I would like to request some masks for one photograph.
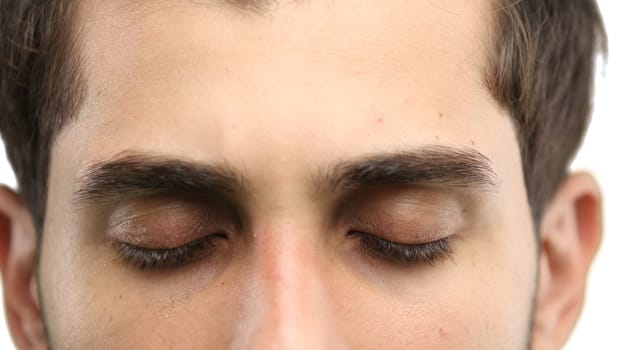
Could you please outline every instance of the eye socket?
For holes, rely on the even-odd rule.
[[[347,234],[348,237],[358,239],[366,253],[373,257],[392,263],[407,266],[423,263],[429,265],[439,262],[452,257],[453,253],[449,236],[438,240],[425,243],[413,244],[404,244],[385,239],[373,234],[365,232],[352,231]]]
[[[212,234],[200,238],[180,246],[168,248],[160,248],[156,249],[143,247],[125,242],[118,242],[117,252],[124,261],[142,270],[149,269],[160,270],[178,267],[189,264],[198,260],[213,258],[218,252],[218,241],[227,240],[226,234]]]

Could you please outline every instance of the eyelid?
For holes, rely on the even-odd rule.
[[[162,269],[179,267],[203,258],[214,258],[217,249],[216,240],[220,239],[227,240],[226,235],[220,234],[212,234],[179,246],[169,248],[157,249],[143,247],[121,241],[117,242],[117,251],[120,257],[129,264],[137,267],[142,270],[147,269]]]
[[[420,263],[431,265],[435,262],[451,258],[454,252],[451,246],[451,237],[449,236],[432,241],[422,243],[410,244],[398,243],[367,232],[351,231],[347,236],[360,240],[366,252],[373,256],[381,258],[390,262],[395,262],[405,266]]]
[[[336,220],[339,226],[352,230],[375,233],[382,237],[396,241],[417,242],[426,242],[436,240],[448,235],[467,230],[473,224],[474,219],[470,212],[468,200],[454,193],[424,187],[402,186],[369,189],[346,200],[340,210]]]
[[[126,204],[115,209],[108,219],[107,235],[110,239],[124,241],[133,245],[156,249],[177,246],[197,239],[208,234],[221,233],[230,233],[235,232],[236,224],[231,214],[224,208],[209,203],[176,201],[161,199],[145,199],[145,200]]]
[[[363,215],[351,218],[348,224],[348,232],[374,233],[377,236],[389,241],[406,246],[412,246],[426,243],[438,240],[451,234],[458,232],[454,220],[438,219],[440,220],[430,220],[424,223],[420,222],[417,213],[413,213],[413,217],[401,218],[396,218],[389,214],[366,213],[364,217]]]

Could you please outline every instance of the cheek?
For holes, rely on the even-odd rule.
[[[358,303],[350,303],[340,308],[343,328],[342,332],[355,349],[404,349],[408,348],[423,349],[519,349],[518,344],[525,344],[526,327],[528,316],[524,311],[522,300],[518,302],[507,301],[502,292],[480,289],[476,291],[468,286],[461,289],[460,295],[438,293],[407,303],[376,296],[367,296],[357,299]]]
[[[455,305],[459,313],[451,317],[456,322],[460,321],[474,344],[482,344],[478,349],[523,349],[527,347],[529,332],[529,324],[536,279],[536,259],[535,248],[530,231],[511,229],[509,225],[499,225],[495,231],[481,237],[469,247],[469,254],[463,256],[458,265],[460,276],[455,276],[455,288],[447,299]],[[515,225],[512,227],[524,227],[524,225]]]
[[[99,250],[72,243],[80,240],[62,239],[62,235],[55,236],[50,230],[44,245],[41,263],[41,280],[42,298],[51,344],[55,348],[88,349],[142,349],[175,348],[193,349],[202,344],[230,344],[239,296],[234,287],[239,282],[197,274],[166,277],[157,274],[146,278],[133,275],[119,269],[120,265],[112,261],[110,255]],[[226,276],[235,277],[241,274],[233,273]]]
[[[530,257],[531,253],[518,254],[511,250],[516,247],[496,240],[477,240],[461,247],[454,260],[413,274],[408,281],[401,279],[402,288],[386,288],[382,286],[363,286],[363,282],[352,279],[342,281],[341,285],[332,287],[337,313],[336,317],[340,319],[341,332],[356,349],[525,349],[527,341],[529,318],[535,275],[532,264],[523,260]]]
[[[41,252],[39,264],[39,279],[41,294],[41,302],[49,337],[52,343],[64,347],[72,345],[65,340],[79,338],[97,336],[97,331],[83,315],[93,304],[93,296],[85,291],[89,283],[83,279],[84,273],[76,263],[76,253],[80,251],[78,246],[75,242],[68,238],[66,232],[53,226],[49,221],[55,221],[55,217],[47,214],[48,220],[41,245]],[[90,298],[84,299],[85,294]]]

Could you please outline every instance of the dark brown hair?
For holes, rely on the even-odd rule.
[[[493,5],[490,59],[484,75],[488,89],[497,102],[509,111],[514,121],[520,146],[525,180],[534,222],[538,223],[543,209],[567,173],[569,164],[580,144],[590,119],[595,59],[598,53],[606,51],[606,34],[595,0],[501,0]],[[47,182],[51,147],[57,134],[75,114],[82,100],[85,83],[82,78],[77,40],[73,27],[75,4],[70,0],[0,0],[0,131],[4,139],[8,157],[15,171],[20,192],[32,211],[37,229],[41,235],[47,196]],[[227,0],[242,7],[263,3],[267,0]]]
[[[70,0],[0,0],[0,132],[5,143],[7,156],[15,173],[20,193],[32,212],[35,226],[40,236],[42,231],[47,195],[47,181],[51,147],[55,137],[68,120],[68,117],[74,115],[83,98],[81,72],[78,56],[69,54],[76,51],[76,41],[72,28],[73,14],[75,7]]]
[[[566,176],[570,162],[579,148],[591,117],[595,59],[600,51],[606,57],[607,39],[603,22],[595,0],[508,0],[509,4],[496,8],[492,33],[494,42],[485,76],[489,91],[499,104],[508,109],[513,118],[521,151],[523,170],[534,224],[538,225],[544,208]]]

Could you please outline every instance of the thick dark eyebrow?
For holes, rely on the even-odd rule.
[[[352,160],[337,162],[315,176],[313,180],[317,192],[345,191],[372,185],[432,185],[486,191],[495,191],[501,182],[493,169],[492,162],[476,149],[463,149],[441,146],[434,146],[411,151],[375,154]],[[77,178],[73,197],[74,203],[79,205],[104,203],[124,197],[160,193],[173,193],[199,195],[213,194],[234,196],[248,192],[246,179],[238,172],[224,165],[206,165],[158,156],[130,153],[118,155],[109,159],[95,162],[87,167]]]
[[[369,155],[355,160],[348,160],[334,164],[327,169],[321,170],[313,180],[317,192],[340,192],[375,185],[432,185],[442,187],[457,188],[484,191],[496,191],[500,184],[500,179],[493,169],[490,159],[475,149],[468,148],[464,149],[445,146],[433,146],[414,150]]]
[[[245,181],[242,176],[226,166],[203,165],[176,159],[169,159],[164,157],[139,154],[121,154],[110,159],[96,162],[90,165],[78,176],[73,197],[74,203],[78,205],[89,204],[99,204],[124,197],[160,193],[175,193],[193,195],[231,195],[245,192]]]

